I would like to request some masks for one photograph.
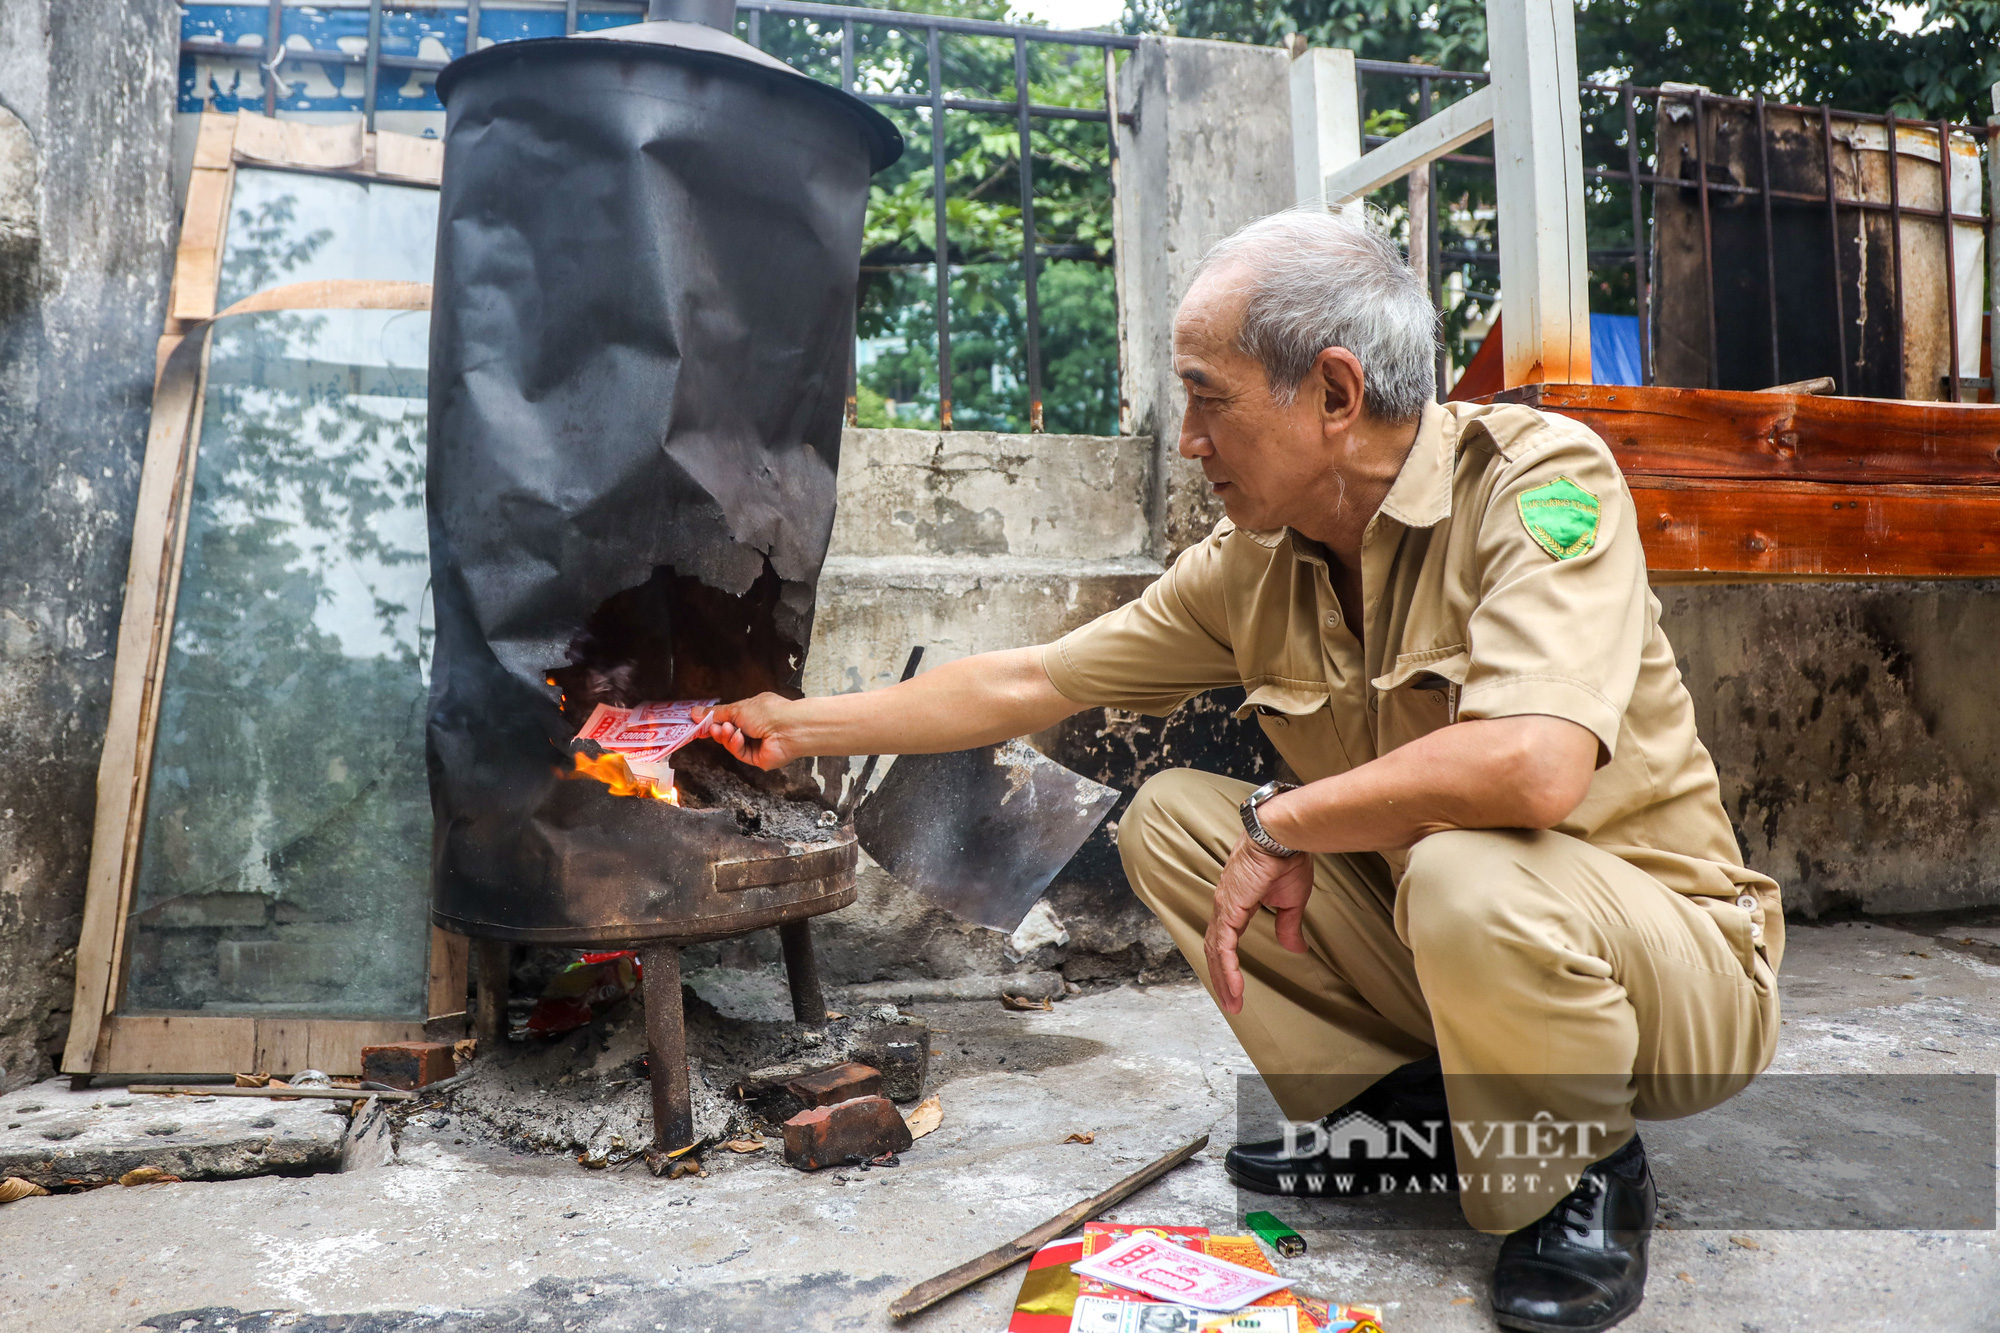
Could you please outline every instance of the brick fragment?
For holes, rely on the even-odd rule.
[[[412,1042],[366,1047],[362,1050],[362,1080],[400,1089],[415,1089],[448,1079],[456,1073],[454,1046],[451,1042]]]
[[[889,1100],[876,1094],[804,1111],[783,1124],[785,1161],[801,1170],[813,1170],[844,1164],[855,1158],[866,1160],[909,1149],[913,1140],[906,1123]]]
[[[886,1024],[868,1029],[854,1046],[855,1059],[880,1071],[882,1078],[882,1094],[895,1102],[907,1102],[921,1099],[927,1078],[930,1034],[927,1027],[904,1024]]]
[[[807,1109],[829,1106],[861,1097],[880,1095],[883,1090],[881,1072],[867,1065],[849,1062],[828,1069],[789,1080],[785,1088]]]

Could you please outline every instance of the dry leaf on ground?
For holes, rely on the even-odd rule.
[[[1006,994],[1002,994],[1000,999],[1004,1008],[1011,1011],[1051,1012],[1053,1005],[1047,998],[1031,998]]]
[[[935,1094],[921,1101],[906,1117],[906,1123],[913,1140],[922,1138],[938,1128],[942,1121],[941,1099]]]
[[[726,1141],[722,1146],[729,1151],[740,1154],[745,1154],[763,1150],[766,1146],[765,1142],[758,1138],[743,1138]]]
[[[272,1078],[270,1073],[235,1073],[234,1078],[234,1086],[240,1088],[264,1088],[271,1084]]]
[[[462,1062],[476,1058],[478,1046],[478,1038],[467,1038],[456,1041],[453,1048],[455,1061]]]
[[[152,1166],[142,1166],[129,1171],[119,1177],[119,1184],[123,1186],[133,1186],[166,1183],[180,1183],[182,1178]]]
[[[21,1178],[10,1176],[0,1180],[0,1204],[10,1203],[26,1197],[49,1195],[49,1191],[41,1186]]]
[[[1747,1236],[1731,1235],[1728,1240],[1732,1245],[1749,1250],[1758,1250],[1762,1248],[1758,1242]]]
[[[1094,1144],[1094,1132],[1070,1133],[1062,1142],[1066,1144]]]

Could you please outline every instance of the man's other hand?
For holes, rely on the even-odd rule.
[[[1243,1003],[1243,981],[1238,954],[1238,941],[1260,905],[1270,907],[1276,914],[1276,932],[1279,943],[1290,952],[1304,953],[1307,947],[1302,928],[1303,910],[1312,892],[1313,858],[1304,854],[1281,858],[1268,854],[1244,837],[1238,840],[1215,889],[1215,909],[1205,936],[1205,955],[1215,999],[1226,1014],[1239,1013]]]
[[[714,739],[739,760],[765,770],[776,769],[805,754],[787,734],[783,718],[794,703],[777,694],[766,692],[736,703],[724,704],[708,709],[694,738]]]

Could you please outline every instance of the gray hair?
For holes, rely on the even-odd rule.
[[[1364,410],[1380,420],[1402,422],[1416,417],[1434,395],[1438,318],[1423,284],[1406,264],[1379,217],[1356,204],[1337,214],[1309,203],[1249,223],[1211,248],[1196,267],[1196,277],[1224,266],[1239,265],[1248,273],[1247,302],[1237,341],[1241,350],[1262,363],[1275,400],[1289,404],[1323,349],[1341,346],[1354,354],[1364,370]]]

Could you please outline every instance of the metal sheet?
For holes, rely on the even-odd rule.
[[[897,880],[965,920],[1011,933],[1054,878],[1119,800],[1117,790],[1082,777],[1018,741],[959,752],[902,756],[857,812],[854,828],[863,848]]]
[[[696,50],[659,31],[652,41],[584,39],[506,43],[454,62],[437,81],[447,112],[431,345],[428,509],[437,631],[428,722],[434,918],[456,930],[516,939],[685,937],[784,913],[788,902],[852,897],[816,879],[731,892],[728,908],[715,901],[709,862],[784,850],[674,809],[562,779],[568,742],[593,703],[743,695],[796,688],[809,638],[816,582],[830,533],[869,174],[901,151],[893,129],[860,102],[707,35]]]

